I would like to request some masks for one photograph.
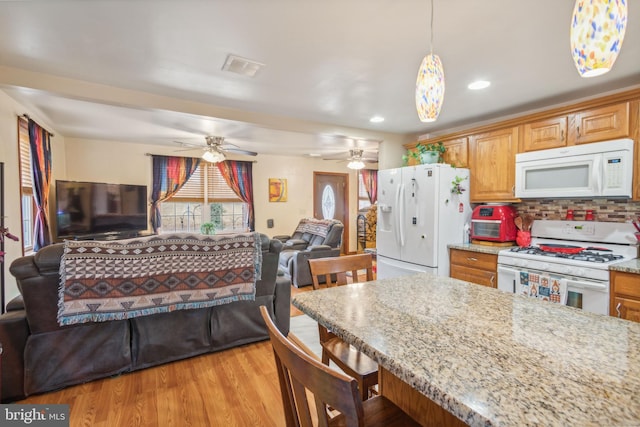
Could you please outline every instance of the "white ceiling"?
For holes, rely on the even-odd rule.
[[[0,88],[66,137],[166,144],[172,141],[204,142],[204,135],[224,135],[228,141],[251,151],[282,154],[337,153],[357,146],[372,151],[392,134],[415,135],[432,133],[640,85],[640,14],[630,5],[629,25],[619,58],[610,73],[589,80],[579,77],[569,52],[569,26],[574,0],[482,0],[434,0],[434,52],[442,58],[447,79],[443,112],[435,123],[422,124],[415,113],[414,88],[417,69],[429,48],[429,0],[196,0],[66,1],[0,1]],[[227,54],[235,54],[267,65],[253,78],[222,71]],[[490,88],[475,92],[466,89],[467,83],[480,78],[492,81]],[[384,123],[369,123],[370,116],[385,116]]]

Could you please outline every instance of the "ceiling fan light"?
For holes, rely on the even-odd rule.
[[[202,154],[202,159],[208,162],[212,163],[216,163],[221,162],[225,160],[225,157],[223,153],[213,150],[207,150]]]
[[[351,160],[347,165],[348,168],[357,170],[362,169],[366,166],[365,165],[361,160],[355,159],[353,160]]]
[[[442,107],[445,90],[445,82],[443,66],[438,56],[431,53],[423,58],[418,74],[416,82],[416,90],[415,95],[416,109],[421,122],[434,122],[438,117]]]
[[[570,35],[571,51],[574,62],[579,73],[583,77],[594,77],[610,71],[619,53],[624,38],[627,21],[627,0],[576,0],[571,21]]]

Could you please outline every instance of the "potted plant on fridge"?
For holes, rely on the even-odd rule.
[[[417,144],[413,150],[407,150],[407,154],[403,155],[403,160],[406,165],[409,160],[413,158],[420,164],[428,164],[441,162],[442,156],[445,152],[446,148],[440,140],[439,142],[424,144],[420,142]]]

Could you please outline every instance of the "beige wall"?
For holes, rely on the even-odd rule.
[[[234,158],[238,160],[256,160],[253,171],[256,218],[256,230],[270,236],[292,233],[300,218],[313,216],[313,171],[349,174],[350,224],[350,251],[356,251],[355,222],[357,214],[357,191],[356,172],[346,168],[346,162],[329,161],[313,158],[265,155],[249,158]],[[145,153],[172,155],[185,155],[185,153],[176,153],[176,147],[161,147],[150,144],[134,144],[110,141],[82,140],[66,138],[68,171],[65,179],[74,180],[151,185],[151,160]],[[288,183],[288,201],[277,203],[268,201],[268,178],[286,178]],[[267,219],[274,219],[274,228],[267,229]]]
[[[65,137],[56,131],[55,126],[15,101],[0,90],[0,160],[5,166],[5,224],[15,235],[20,235],[20,205],[18,172],[17,117],[26,113],[48,130],[57,135],[52,138],[53,163],[52,194],[56,194],[54,186],[56,179],[138,184],[151,186],[151,160],[145,153],[175,155],[175,147],[161,147],[150,144],[136,144],[113,141],[82,140]],[[237,158],[237,160],[256,160],[254,167],[254,187],[256,211],[256,230],[271,236],[279,234],[291,234],[300,218],[313,216],[313,171],[349,174],[350,225],[349,250],[356,251],[357,173],[346,168],[346,162],[328,161],[312,158],[266,155],[260,155],[255,158]],[[387,135],[387,139],[380,145],[380,169],[401,166],[401,158],[404,153],[403,143],[409,142],[406,138]],[[22,244],[8,240],[5,245],[6,255],[4,265],[6,302],[18,295],[17,285],[8,270],[9,263],[22,255]],[[288,182],[288,201],[281,203],[268,202],[268,178],[286,178]],[[274,219],[274,228],[267,229],[267,219]],[[51,203],[50,209],[56,205]]]
[[[5,219],[4,223],[14,235],[21,236],[20,190],[18,154],[18,132],[17,117],[23,114],[29,114],[33,119],[52,133],[56,133],[54,127],[0,91],[0,162],[4,162],[4,207]],[[7,239],[5,243],[5,250],[6,254],[2,266],[4,270],[5,284],[5,303],[19,294],[15,280],[8,270],[11,262],[22,255],[22,243]],[[51,138],[52,154],[52,180],[63,178],[65,171],[65,153],[64,138],[59,135]]]

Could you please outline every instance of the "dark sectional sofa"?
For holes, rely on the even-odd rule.
[[[36,394],[202,354],[268,339],[268,333],[259,312],[259,305],[266,305],[280,330],[286,335],[289,329],[291,288],[289,280],[277,279],[278,259],[283,243],[260,234],[262,250],[262,275],[256,286],[256,301],[239,301],[213,307],[176,311],[120,320],[59,326],[57,320],[58,287],[60,282],[60,265],[64,244],[57,244],[45,247],[32,256],[26,256],[13,261],[9,271],[16,277],[21,296],[8,305],[7,312],[0,317],[0,342],[3,346],[1,396],[3,402],[15,401],[29,395]]]

